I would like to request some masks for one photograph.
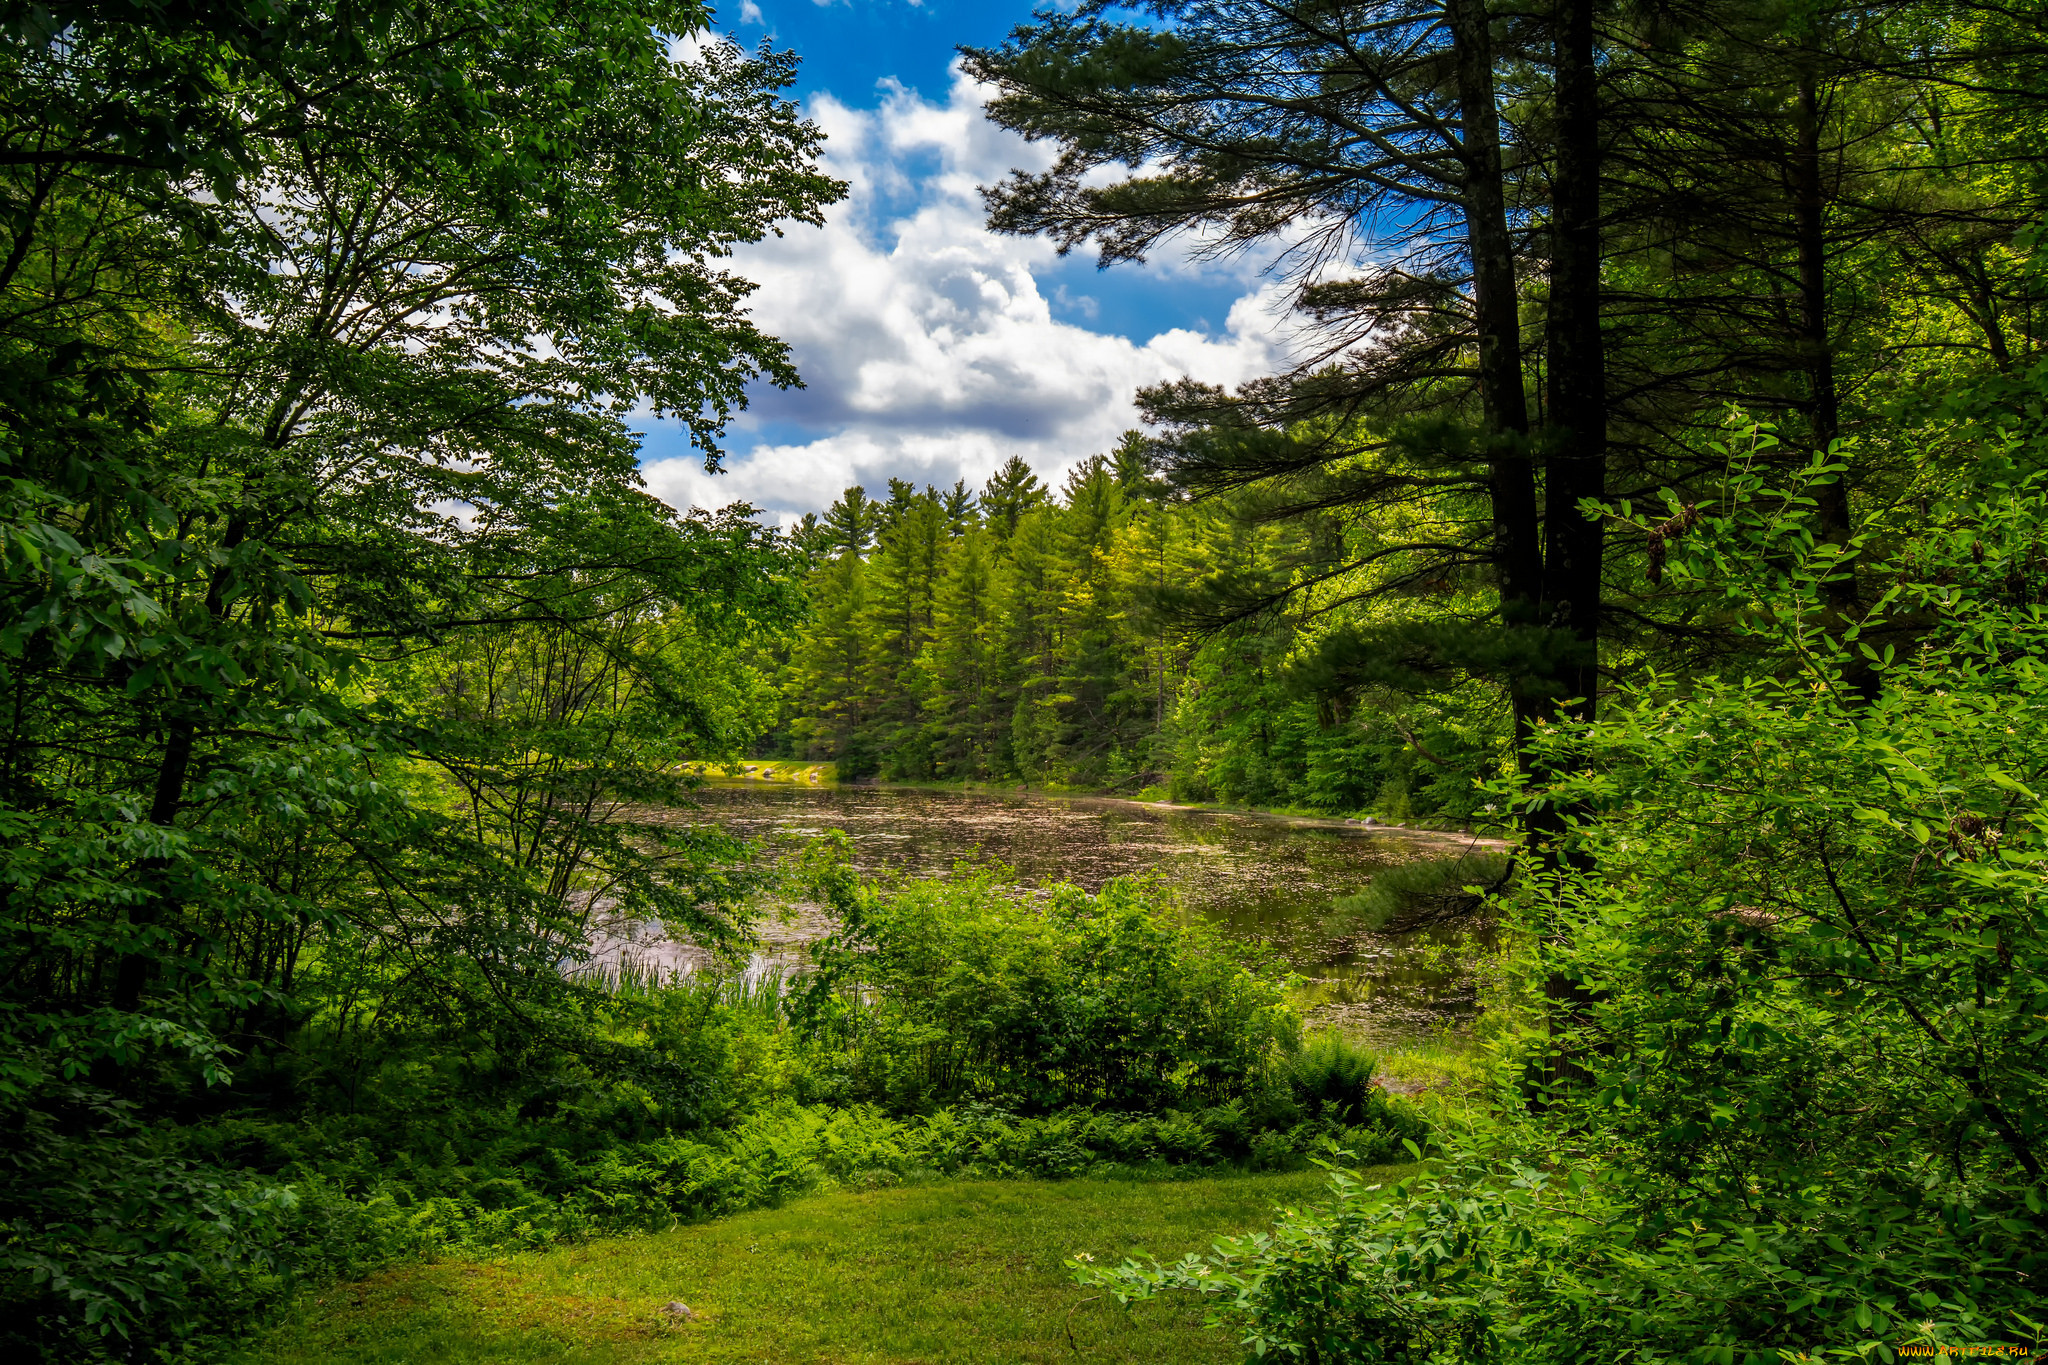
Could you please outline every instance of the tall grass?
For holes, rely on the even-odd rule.
[[[757,1014],[772,1024],[781,1022],[786,1015],[785,997],[803,973],[780,963],[769,963],[736,971],[721,972],[663,967],[628,957],[622,961],[590,964],[572,974],[572,980],[615,996],[647,999],[682,996],[704,1006],[721,1006],[738,1011]]]
[[[1395,866],[1378,873],[1361,892],[1335,900],[1330,927],[1343,931],[1398,931],[1420,928],[1470,916],[1483,909],[1486,900],[1505,885],[1512,871],[1508,856],[1491,852],[1469,852],[1447,858],[1427,859]]]

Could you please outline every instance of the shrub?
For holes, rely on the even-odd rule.
[[[1812,523],[1813,489],[1832,473],[1821,456],[1791,491],[1767,490],[1736,448],[1737,476],[1717,509],[1667,509],[1688,531],[1669,571],[1675,590],[1722,596],[1757,660],[1737,677],[1646,680],[1595,724],[1562,725],[1533,740],[1545,786],[1496,793],[1549,814],[1562,845],[1505,906],[1539,1018],[1503,1042],[1504,1098],[1517,1116],[1432,1175],[1381,1196],[1340,1177],[1331,1201],[1205,1259],[1087,1275],[1134,1297],[1178,1287],[1216,1295],[1262,1354],[1361,1360],[1758,1362],[1875,1359],[1996,1341],[2012,1356],[2048,1346],[2039,1312],[2048,1208],[2047,933],[2041,868],[2048,863],[2048,559],[2041,548],[2048,496],[2040,480],[1936,511],[1894,557],[1859,576],[1883,588],[1851,612],[1828,589],[1866,542],[1833,543]]]
[[[1282,1066],[1281,1077],[1294,1099],[1312,1113],[1327,1113],[1343,1118],[1346,1122],[1358,1122],[1371,1110],[1378,1059],[1347,1036],[1332,1032],[1318,1035]]]
[[[1411,929],[1474,915],[1506,884],[1511,870],[1510,858],[1498,853],[1471,852],[1448,858],[1423,859],[1379,870],[1361,892],[1335,900],[1333,920],[1347,929],[1378,931]]]
[[[793,1018],[820,1060],[812,1076],[818,1098],[879,1101],[903,1112],[963,1101],[997,1102],[1035,1113],[1082,1105],[1121,1109],[1198,1106],[1250,1095],[1299,1039],[1299,1022],[1284,1001],[1283,979],[1243,955],[1206,924],[1180,922],[1165,894],[1153,886],[1116,880],[1094,897],[1066,884],[1036,895],[1005,887],[987,870],[963,870],[950,880],[915,882],[882,889],[861,883],[846,869],[842,847],[827,843],[813,852],[812,880],[842,919],[843,929],[817,949],[818,968],[792,1002]]]

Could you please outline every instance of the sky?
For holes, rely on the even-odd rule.
[[[735,257],[734,268],[760,285],[751,303],[760,326],[789,343],[806,388],[789,392],[756,385],[749,409],[728,427],[723,473],[708,475],[678,424],[643,416],[642,470],[651,491],[679,507],[750,503],[782,524],[827,506],[853,483],[884,494],[891,476],[946,488],[962,478],[975,488],[1014,453],[1056,487],[1074,463],[1110,448],[1138,421],[1132,400],[1138,387],[1186,375],[1231,385],[1281,367],[1274,289],[1252,262],[1196,263],[1177,250],[1099,272],[1091,252],[1059,258],[1048,242],[989,233],[977,190],[1016,167],[1043,168],[1051,154],[991,125],[980,113],[985,94],[958,71],[958,45],[994,45],[1031,13],[1026,0],[737,0],[719,10],[714,27],[751,49],[765,38],[803,58],[794,97],[827,134],[823,168],[852,187],[821,229],[799,225]]]

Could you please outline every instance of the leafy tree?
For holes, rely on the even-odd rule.
[[[730,937],[738,891],[709,846],[635,844],[608,817],[677,753],[736,749],[759,723],[750,686],[703,660],[792,611],[781,546],[742,516],[679,518],[640,490],[626,414],[639,402],[682,419],[715,464],[717,433],[752,381],[794,382],[784,349],[746,319],[747,286],[719,260],[784,219],[813,222],[840,188],[811,168],[819,136],[782,97],[792,59],[713,42],[681,62],[670,39],[702,29],[692,4],[529,5],[507,13],[456,3],[329,10],[320,6],[10,7],[0,49],[0,198],[6,206],[0,273],[0,459],[5,461],[0,669],[11,704],[0,791],[7,871],[0,1023],[12,1058],[0,1108],[11,1155],[0,1176],[5,1315],[16,1346],[62,1357],[126,1336],[132,1354],[168,1353],[255,1293],[275,1191],[183,1164],[148,1124],[248,1098],[237,1086],[369,999],[395,1000],[520,1048],[607,1054],[561,1012],[567,919],[605,893]],[[451,678],[507,679],[486,704]]]

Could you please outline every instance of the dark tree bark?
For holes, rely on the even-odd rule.
[[[1582,514],[1579,503],[1607,496],[1608,406],[1602,304],[1601,115],[1592,0],[1559,0],[1553,39],[1556,103],[1556,142],[1551,191],[1550,273],[1546,336],[1547,372],[1544,623],[1569,635],[1574,647],[1557,680],[1572,717],[1590,720],[1596,712],[1605,534],[1600,519]]]

